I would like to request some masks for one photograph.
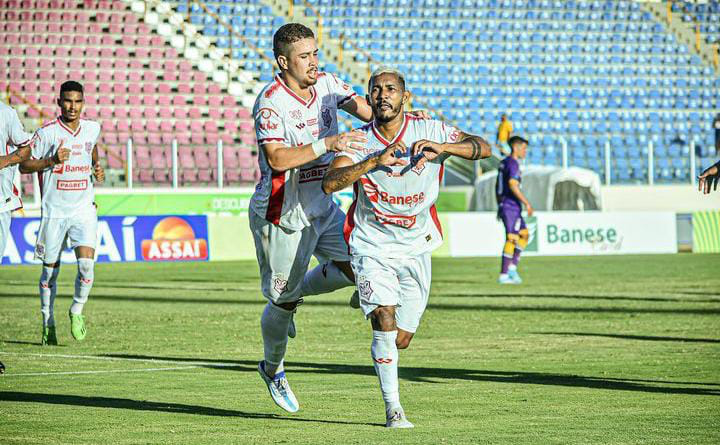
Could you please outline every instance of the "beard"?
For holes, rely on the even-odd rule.
[[[377,107],[373,110],[375,119],[382,123],[386,123],[391,121],[397,117],[402,111],[402,104],[398,104],[396,107],[391,104],[391,108],[389,109]]]

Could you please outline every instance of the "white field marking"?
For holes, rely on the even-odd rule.
[[[155,290],[173,289],[180,290],[197,291],[199,290],[218,291],[218,292],[231,290],[244,291],[249,291],[254,290],[257,288],[239,286],[235,283],[229,282],[225,283],[221,282],[214,282],[214,286],[209,288],[207,284],[185,285],[179,285],[178,282],[155,282],[153,283],[143,283],[143,287]],[[128,284],[120,284],[116,282],[106,282],[100,283],[93,287],[106,288],[118,288],[123,289],[128,288]],[[16,285],[20,286],[27,285],[28,281],[20,281],[10,280],[5,283],[11,285]]]
[[[190,366],[193,367],[212,367],[221,368],[238,366],[240,364],[227,362],[223,363],[173,360],[171,360],[116,357],[97,356],[87,355],[55,354],[32,353],[14,352],[10,352],[0,351],[0,354],[9,355],[44,357],[59,358],[78,359],[97,360],[116,361],[123,361],[147,363],[163,363]]]
[[[92,374],[117,373],[136,372],[148,372],[169,371],[191,369],[199,368],[196,366],[184,366],[182,367],[156,368],[132,369],[128,369],[85,371],[50,372],[26,373],[19,373],[15,374],[11,373],[7,373],[3,374],[3,378],[7,377],[26,376],[42,376],[65,375]]]

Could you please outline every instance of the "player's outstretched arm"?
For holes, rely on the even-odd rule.
[[[61,164],[70,158],[71,149],[66,148],[61,145],[55,153],[54,155],[39,159],[28,159],[21,162],[19,168],[21,173],[31,173],[43,171],[54,166],[54,165]]]
[[[379,156],[373,156],[355,164],[348,157],[344,156],[336,157],[330,165],[323,179],[322,186],[323,191],[327,194],[342,190],[360,179],[361,176],[379,166],[403,166],[408,164],[407,160],[398,158],[398,151],[405,152],[406,146],[401,142],[392,144],[382,151]]]
[[[491,148],[488,142],[479,136],[469,135],[464,133],[460,133],[458,142],[441,144],[427,140],[421,140],[416,142],[413,148],[413,156],[422,153],[423,157],[417,162],[417,166],[422,166],[425,162],[433,160],[443,153],[463,158],[469,160],[475,160],[491,156]]]
[[[703,194],[709,194],[713,190],[717,190],[718,182],[720,182],[720,161],[719,161],[704,171],[698,178],[698,190],[703,192]]]
[[[336,152],[362,149],[364,144],[367,140],[364,133],[357,131],[352,131],[341,134],[330,136],[315,142],[311,144],[307,144],[294,147],[288,147],[281,144],[274,143],[264,144],[260,148],[264,150],[268,163],[273,170],[280,172],[296,168],[314,160],[328,152]]]
[[[31,150],[31,145],[26,145],[20,147],[12,153],[4,156],[0,156],[0,169],[18,164],[30,158]]]
[[[359,96],[355,96],[340,108],[342,109],[356,118],[365,122],[369,122],[373,119],[373,114],[372,109],[365,99]]]
[[[513,194],[526,208],[528,216],[532,216],[534,212],[533,208],[525,196],[521,191],[519,181],[516,179],[510,179],[508,182],[510,190]]]

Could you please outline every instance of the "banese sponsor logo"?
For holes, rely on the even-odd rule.
[[[613,227],[601,227],[603,226],[589,227],[585,226],[565,227],[558,224],[548,224],[546,227],[546,239],[548,244],[589,244],[598,250],[620,250],[622,246],[623,237],[618,234],[618,230]]]

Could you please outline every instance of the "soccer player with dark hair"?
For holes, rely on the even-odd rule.
[[[443,163],[450,155],[472,160],[491,156],[491,147],[483,138],[467,134],[440,121],[418,118],[403,111],[410,98],[403,73],[391,68],[380,68],[371,75],[367,99],[373,110],[374,121],[360,129],[369,140],[363,150],[340,152],[332,162],[322,183],[323,190],[329,194],[354,184],[354,201],[349,210],[345,225],[345,235],[349,245],[359,294],[359,304],[372,326],[371,355],[385,405],[386,426],[392,428],[412,428],[400,403],[398,376],[398,349],[407,349],[418,327],[428,301],[431,282],[431,252],[442,244],[442,231],[435,207],[444,168]]]
[[[61,115],[37,130],[32,140],[32,159],[21,162],[20,169],[23,173],[38,172],[42,196],[41,219],[35,250],[35,258],[44,261],[39,286],[43,327],[41,344],[57,345],[54,312],[54,302],[56,295],[56,283],[61,263],[60,258],[67,241],[74,250],[78,265],[73,302],[69,311],[72,336],[77,340],[83,340],[87,334],[82,312],[94,282],[94,263],[97,229],[97,213],[94,201],[93,176],[97,182],[104,182],[104,170],[99,164],[96,144],[100,135],[100,125],[96,122],[81,118],[84,105],[84,92],[81,84],[72,80],[62,83],[57,101]]]
[[[520,257],[523,250],[529,242],[529,233],[522,215],[522,205],[526,207],[528,216],[532,216],[534,210],[521,190],[521,173],[518,161],[525,158],[527,151],[528,141],[519,136],[513,136],[508,141],[512,153],[501,161],[498,171],[496,186],[496,194],[498,205],[498,218],[502,220],[505,228],[506,238],[502,253],[501,270],[498,282],[502,284],[518,284],[522,282],[517,270]]]

